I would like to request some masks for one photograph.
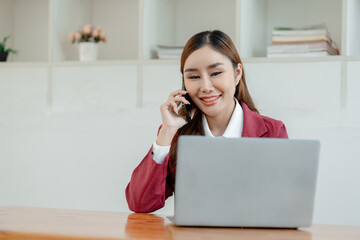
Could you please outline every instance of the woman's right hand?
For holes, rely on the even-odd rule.
[[[179,88],[178,90],[171,92],[166,102],[160,106],[160,109],[162,121],[162,127],[165,127],[178,129],[180,128],[187,123],[186,118],[178,114],[178,108],[181,103],[187,104],[190,104],[190,102],[186,100],[185,95],[188,92]]]
[[[185,125],[187,121],[185,117],[178,114],[178,108],[181,103],[190,104],[190,102],[186,100],[184,95],[188,92],[179,88],[178,90],[171,92],[166,102],[160,106],[160,109],[162,121],[162,127],[160,130],[158,137],[156,141],[158,145],[163,146],[169,146],[173,137],[179,128]],[[195,111],[192,111],[190,115],[193,117]]]

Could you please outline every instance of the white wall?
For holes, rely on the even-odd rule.
[[[47,13],[48,7],[48,2],[45,0],[28,1],[24,0],[15,0],[13,7],[13,38],[13,44],[19,52],[19,54],[12,56],[15,61],[46,61],[48,58],[48,17]]]
[[[12,19],[13,5],[12,3],[11,5],[11,0],[2,0],[2,6],[0,9],[0,41],[2,41],[4,37],[9,36],[11,36],[13,33],[12,28],[12,24],[9,24],[9,20],[7,19]],[[10,38],[7,43],[6,45],[7,49],[9,46],[10,48],[13,47],[12,43],[12,39]]]
[[[32,1],[24,0],[1,0],[0,5],[0,36],[1,42],[4,36],[10,36],[6,45],[6,48],[12,48],[19,51],[19,55],[9,54],[8,59],[18,61],[46,61],[48,56],[47,48],[48,44],[48,16],[47,14],[48,0],[36,0]]]
[[[177,0],[176,3],[175,21],[176,37],[176,45],[184,45],[189,38],[200,31],[215,29],[221,30],[227,33],[231,39],[235,39],[235,31],[234,24],[236,21],[236,14],[235,1],[231,0],[223,0],[221,5],[218,0],[201,0],[197,1],[185,0]]]
[[[96,210],[129,211],[125,199],[124,191],[133,170],[147,152],[155,138],[160,119],[159,106],[167,97],[168,92],[181,86],[178,65],[170,64],[159,65],[149,64],[143,66],[143,87],[139,88],[137,80],[137,65],[113,64],[109,66],[102,66],[83,65],[75,66],[66,65],[53,67],[15,67],[0,65],[0,206],[14,205]],[[245,69],[248,85],[262,113],[284,121],[291,138],[316,139],[321,140],[321,156],[315,204],[314,223],[349,225],[360,225],[359,191],[360,179],[358,172],[360,155],[358,149],[360,141],[360,107],[359,90],[360,62],[349,62],[347,68],[347,87],[345,92],[346,106],[342,107],[343,90],[340,78],[342,69],[340,62],[323,62],[303,63],[245,63]],[[173,197],[167,200],[166,207],[157,213],[173,214]],[[135,103],[139,93],[143,97],[143,108],[136,108]]]

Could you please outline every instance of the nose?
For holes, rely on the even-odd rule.
[[[201,82],[201,86],[200,91],[206,93],[212,92],[214,88],[210,79],[208,78],[210,77],[203,77]]]

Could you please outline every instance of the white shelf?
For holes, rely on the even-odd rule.
[[[84,62],[76,61],[67,61],[51,62],[47,61],[39,62],[0,62],[0,68],[15,67],[49,67],[70,66],[114,66],[119,65],[117,66],[126,65],[139,65],[141,61],[135,60],[105,60],[103,61]]]
[[[53,62],[77,64],[78,56],[78,45],[70,43],[69,34],[87,23],[102,27],[108,37],[109,43],[99,43],[99,61],[140,61],[146,64],[161,64],[166,63],[173,64],[179,60],[156,60],[156,46],[161,44],[184,45],[189,38],[194,34],[201,31],[219,29],[227,33],[234,41],[242,58],[260,62],[267,61],[281,62],[285,59],[263,59],[266,55],[266,46],[271,42],[271,31],[274,26],[295,26],[326,23],[331,34],[341,51],[341,56],[360,56],[360,30],[358,26],[360,19],[360,0],[225,0],[221,1],[213,0],[0,0],[0,38],[7,35],[11,36],[8,47],[19,50],[19,55],[10,54],[9,62]],[[327,58],[299,58],[299,61],[333,61],[333,57]]]
[[[340,61],[344,61],[353,60],[354,58],[343,56],[326,56],[322,57],[288,57],[276,58],[260,57],[246,58],[242,58],[243,63],[257,63],[255,62],[263,63],[267,63],[276,62],[280,63],[297,62],[325,62]]]
[[[360,22],[360,0],[348,0],[346,6],[346,14],[347,12],[346,21],[347,30],[346,33],[346,44],[347,48],[346,50],[346,54],[350,56],[360,56],[360,30],[359,26]]]
[[[53,7],[52,11],[53,15],[53,55],[52,59],[55,61],[74,60],[78,60],[78,44],[72,44],[69,38],[69,34],[79,30],[86,24],[90,24],[101,27],[109,39],[109,43],[99,43],[99,60],[136,60],[138,56],[138,45],[139,1],[129,0],[53,0]],[[66,20],[63,19],[66,15]]]
[[[333,39],[337,44],[341,52],[342,30],[342,1],[336,0],[294,0],[290,1],[286,0],[241,0],[240,9],[240,56],[245,57],[262,57],[266,56],[266,46],[271,44],[272,33],[272,29],[277,26],[298,26],[311,25],[325,23]]]
[[[184,46],[187,40],[193,35],[201,31],[218,29],[224,31],[235,41],[236,25],[236,0],[224,0],[222,1],[212,0],[144,0],[143,36],[143,59],[156,59],[156,46],[160,44],[167,45],[177,45]]]
[[[74,60],[76,61],[65,61],[53,62],[49,63],[49,66],[103,66],[122,65],[137,65],[141,62],[137,60],[100,60],[96,61],[82,62],[78,61]]]
[[[169,65],[173,65],[180,66],[180,60],[166,60],[152,59],[150,60],[105,60],[89,62],[71,61],[65,61],[51,62],[47,61],[35,62],[0,62],[0,68],[25,67],[47,67],[70,66],[95,66],[134,65],[150,66]],[[242,58],[242,63],[271,63],[306,62],[332,62],[336,61],[341,62],[356,62],[360,61],[360,56],[330,56],[326,57],[307,57],[297,58],[293,57],[289,58],[272,58],[262,57],[246,58]]]
[[[180,66],[180,59],[175,60],[171,60],[155,59],[152,59],[148,60],[143,60],[142,63],[146,65],[155,65],[160,64],[158,65],[169,64],[176,64]]]

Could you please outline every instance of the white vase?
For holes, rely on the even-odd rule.
[[[82,42],[80,43],[79,44],[79,57],[80,61],[93,61],[97,60],[98,50],[98,44],[93,42]]]

